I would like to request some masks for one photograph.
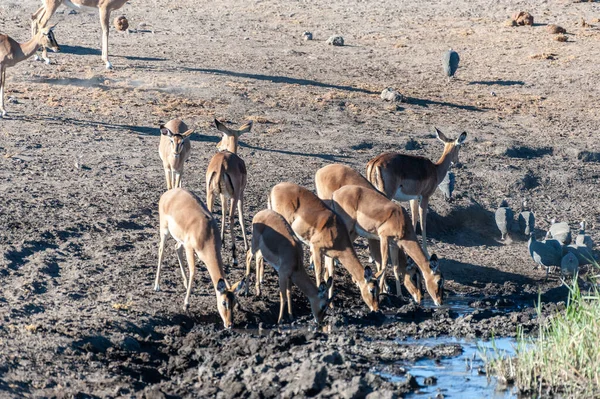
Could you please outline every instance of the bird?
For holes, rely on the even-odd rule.
[[[514,213],[510,208],[508,204],[506,199],[501,202],[500,207],[496,210],[495,215],[495,219],[497,226],[501,233],[501,240],[505,241],[508,231],[511,231],[512,224],[514,219]]]
[[[438,186],[439,190],[443,193],[444,198],[446,202],[450,202],[452,199],[452,195],[454,190],[455,182],[455,176],[453,172],[448,172],[445,176],[441,183]]]
[[[576,256],[572,252],[567,252],[563,257],[561,261],[561,272],[563,275],[574,276],[578,270],[579,262]]]
[[[567,222],[561,222],[557,223],[555,217],[551,221],[551,225],[548,234],[551,238],[558,240],[562,245],[568,245],[572,243],[572,238],[569,226]]]
[[[593,248],[593,241],[591,237],[585,233],[586,223],[584,219],[580,224],[580,230],[577,236],[576,237],[575,244],[578,246],[585,246],[591,251]]]
[[[448,81],[450,81],[450,78],[454,76],[458,68],[460,59],[459,54],[455,51],[451,49],[445,52],[442,58],[442,64],[445,75],[448,77]]]
[[[560,266],[562,258],[562,247],[557,240],[546,240],[542,242],[536,240],[533,230],[530,234],[530,238],[528,242],[528,248],[530,255],[534,261],[536,263],[540,266],[546,267],[546,279],[548,276],[548,272],[550,267]]]
[[[527,209],[527,202],[525,199],[522,204],[522,209],[519,215],[518,222],[519,220],[519,231],[526,236],[528,236],[534,232],[535,222],[535,218],[534,213]]]
[[[592,251],[588,247],[584,245],[570,244],[572,245],[565,246],[564,249],[567,252],[571,253],[577,257],[580,266],[591,264],[594,259]]]

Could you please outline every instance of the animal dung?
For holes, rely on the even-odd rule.
[[[401,102],[404,100],[404,96],[397,91],[392,88],[388,87],[381,92],[380,98],[385,101],[396,102]]]
[[[563,27],[553,24],[551,24],[547,26],[547,31],[551,34],[562,34],[566,33],[566,31]]]
[[[307,41],[312,40],[313,40],[313,34],[311,33],[312,32],[306,31],[302,33],[303,40]]]
[[[327,44],[335,46],[344,46],[344,40],[342,36],[336,35],[334,35],[328,38],[326,42]]]
[[[568,40],[567,36],[562,34],[555,36],[554,39],[555,40],[559,42],[567,42]]]
[[[116,17],[114,20],[114,25],[117,30],[122,32],[127,30],[129,26],[128,19],[124,16],[123,15]]]
[[[511,27],[518,26],[517,22],[513,19],[509,19],[504,22],[505,27],[506,26]]]
[[[522,11],[521,11],[514,14],[513,14],[512,18],[516,23],[519,26],[523,26],[527,25],[529,26],[533,26],[534,22],[534,18],[530,13]]]

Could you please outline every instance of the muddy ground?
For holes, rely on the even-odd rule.
[[[492,214],[504,196],[515,210],[526,197],[537,215],[538,236],[543,236],[551,217],[570,222],[575,235],[579,220],[586,217],[592,238],[599,243],[600,155],[598,61],[600,57],[600,4],[592,2],[476,1],[289,2],[269,0],[212,2],[149,0],[132,2],[113,15],[126,14],[132,28],[130,34],[111,32],[110,49],[115,70],[106,72],[100,59],[98,15],[59,11],[52,21],[60,21],[55,32],[63,53],[51,55],[55,66],[29,60],[7,71],[8,118],[0,123],[0,397],[70,397],[311,396],[392,397],[416,389],[413,379],[393,383],[379,376],[381,370],[403,377],[397,360],[447,356],[461,349],[455,345],[432,348],[399,344],[398,339],[449,334],[464,337],[514,336],[518,324],[530,332],[538,323],[532,305],[539,291],[546,302],[545,315],[561,308],[567,294],[558,277],[533,268],[523,240],[501,243]],[[250,118],[256,122],[252,132],[242,137],[240,153],[250,171],[246,197],[247,228],[253,214],[266,207],[266,193],[276,182],[291,181],[313,188],[314,171],[327,164],[340,161],[363,171],[367,161],[383,151],[400,151],[437,158],[443,148],[433,135],[433,125],[454,138],[462,131],[469,132],[456,172],[456,199],[446,204],[438,191],[431,200],[428,228],[429,248],[440,256],[449,295],[475,304],[470,312],[410,304],[391,296],[383,298],[384,314],[368,314],[346,272],[341,271],[328,333],[310,331],[306,298],[294,292],[297,323],[273,329],[278,305],[275,273],[268,267],[265,296],[241,298],[234,331],[223,331],[205,268],[200,268],[188,313],[182,311],[184,293],[171,244],[159,294],[152,290],[157,258],[158,199],[166,188],[158,155],[159,123],[178,116],[197,130],[182,184],[204,198],[204,172],[220,134],[210,125],[214,116],[237,125]],[[28,39],[28,16],[38,8],[37,0],[6,1],[0,3],[0,30],[21,41]],[[440,54],[450,46],[462,55],[456,80],[448,84],[441,73]],[[504,20],[520,8],[534,14],[534,27],[507,27]],[[393,87],[407,97],[405,103],[384,103],[378,96],[384,87]],[[567,29],[567,42],[557,42],[544,26],[554,22]],[[324,41],[332,34],[343,34],[346,47],[329,47]],[[243,275],[242,267],[227,266],[233,282]],[[364,242],[356,243],[362,260],[367,262]],[[302,41],[302,31],[312,31],[314,41]]]

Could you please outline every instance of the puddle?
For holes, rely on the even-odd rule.
[[[497,399],[516,398],[517,394],[510,390],[499,390],[496,379],[479,373],[479,370],[485,370],[485,365],[479,354],[481,348],[489,348],[492,352],[492,342],[460,339],[450,337],[438,338],[425,339],[411,339],[400,341],[398,344],[434,346],[442,344],[459,344],[463,350],[462,355],[438,360],[424,359],[413,362],[400,362],[399,365],[416,378],[418,383],[423,386],[418,391],[408,394],[405,398],[423,398],[436,397],[439,393],[445,398],[459,398],[463,399],[476,398],[492,398]],[[504,352],[510,355],[515,354],[516,341],[512,338],[496,338],[495,345],[500,352]],[[380,372],[381,376],[392,381],[404,381],[407,377]],[[426,377],[434,377],[438,379],[434,385],[425,386],[424,381]]]

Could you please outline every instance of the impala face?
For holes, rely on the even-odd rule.
[[[361,295],[363,299],[371,311],[375,312],[379,311],[379,292],[380,294],[378,276],[374,275],[371,268],[367,265],[364,272],[364,282],[359,285],[361,291]]]
[[[217,284],[217,307],[224,324],[225,328],[229,329],[233,327],[234,309],[236,302],[235,293],[239,292],[245,285],[245,279],[243,279],[228,289],[224,280],[220,279]]]
[[[426,284],[428,291],[434,293],[432,298],[436,306],[442,305],[444,297],[444,284],[445,280],[442,274],[439,270],[439,261],[437,255],[433,254],[430,259],[430,267],[433,273],[432,279],[426,279]]]
[[[161,124],[160,128],[161,134],[167,136],[170,140],[172,153],[170,154],[176,158],[180,156],[184,148],[185,141],[193,132],[193,128],[183,133],[174,133],[168,128]]]
[[[406,273],[408,274],[410,282],[413,285],[409,287],[405,283],[405,286],[416,303],[419,304],[422,299],[422,293],[421,289],[422,285],[422,277],[417,267],[412,258],[408,258],[407,262]]]
[[[321,283],[318,289],[318,301],[315,301],[315,303],[311,303],[311,309],[314,316],[316,322],[318,326],[322,324],[324,319],[326,315],[326,312],[335,295],[328,299],[328,291],[331,287],[333,283],[332,277],[330,276],[327,281]]]
[[[42,41],[41,46],[49,48],[54,52],[59,52],[60,48],[55,38],[52,28],[48,29],[44,29],[42,32]]]

